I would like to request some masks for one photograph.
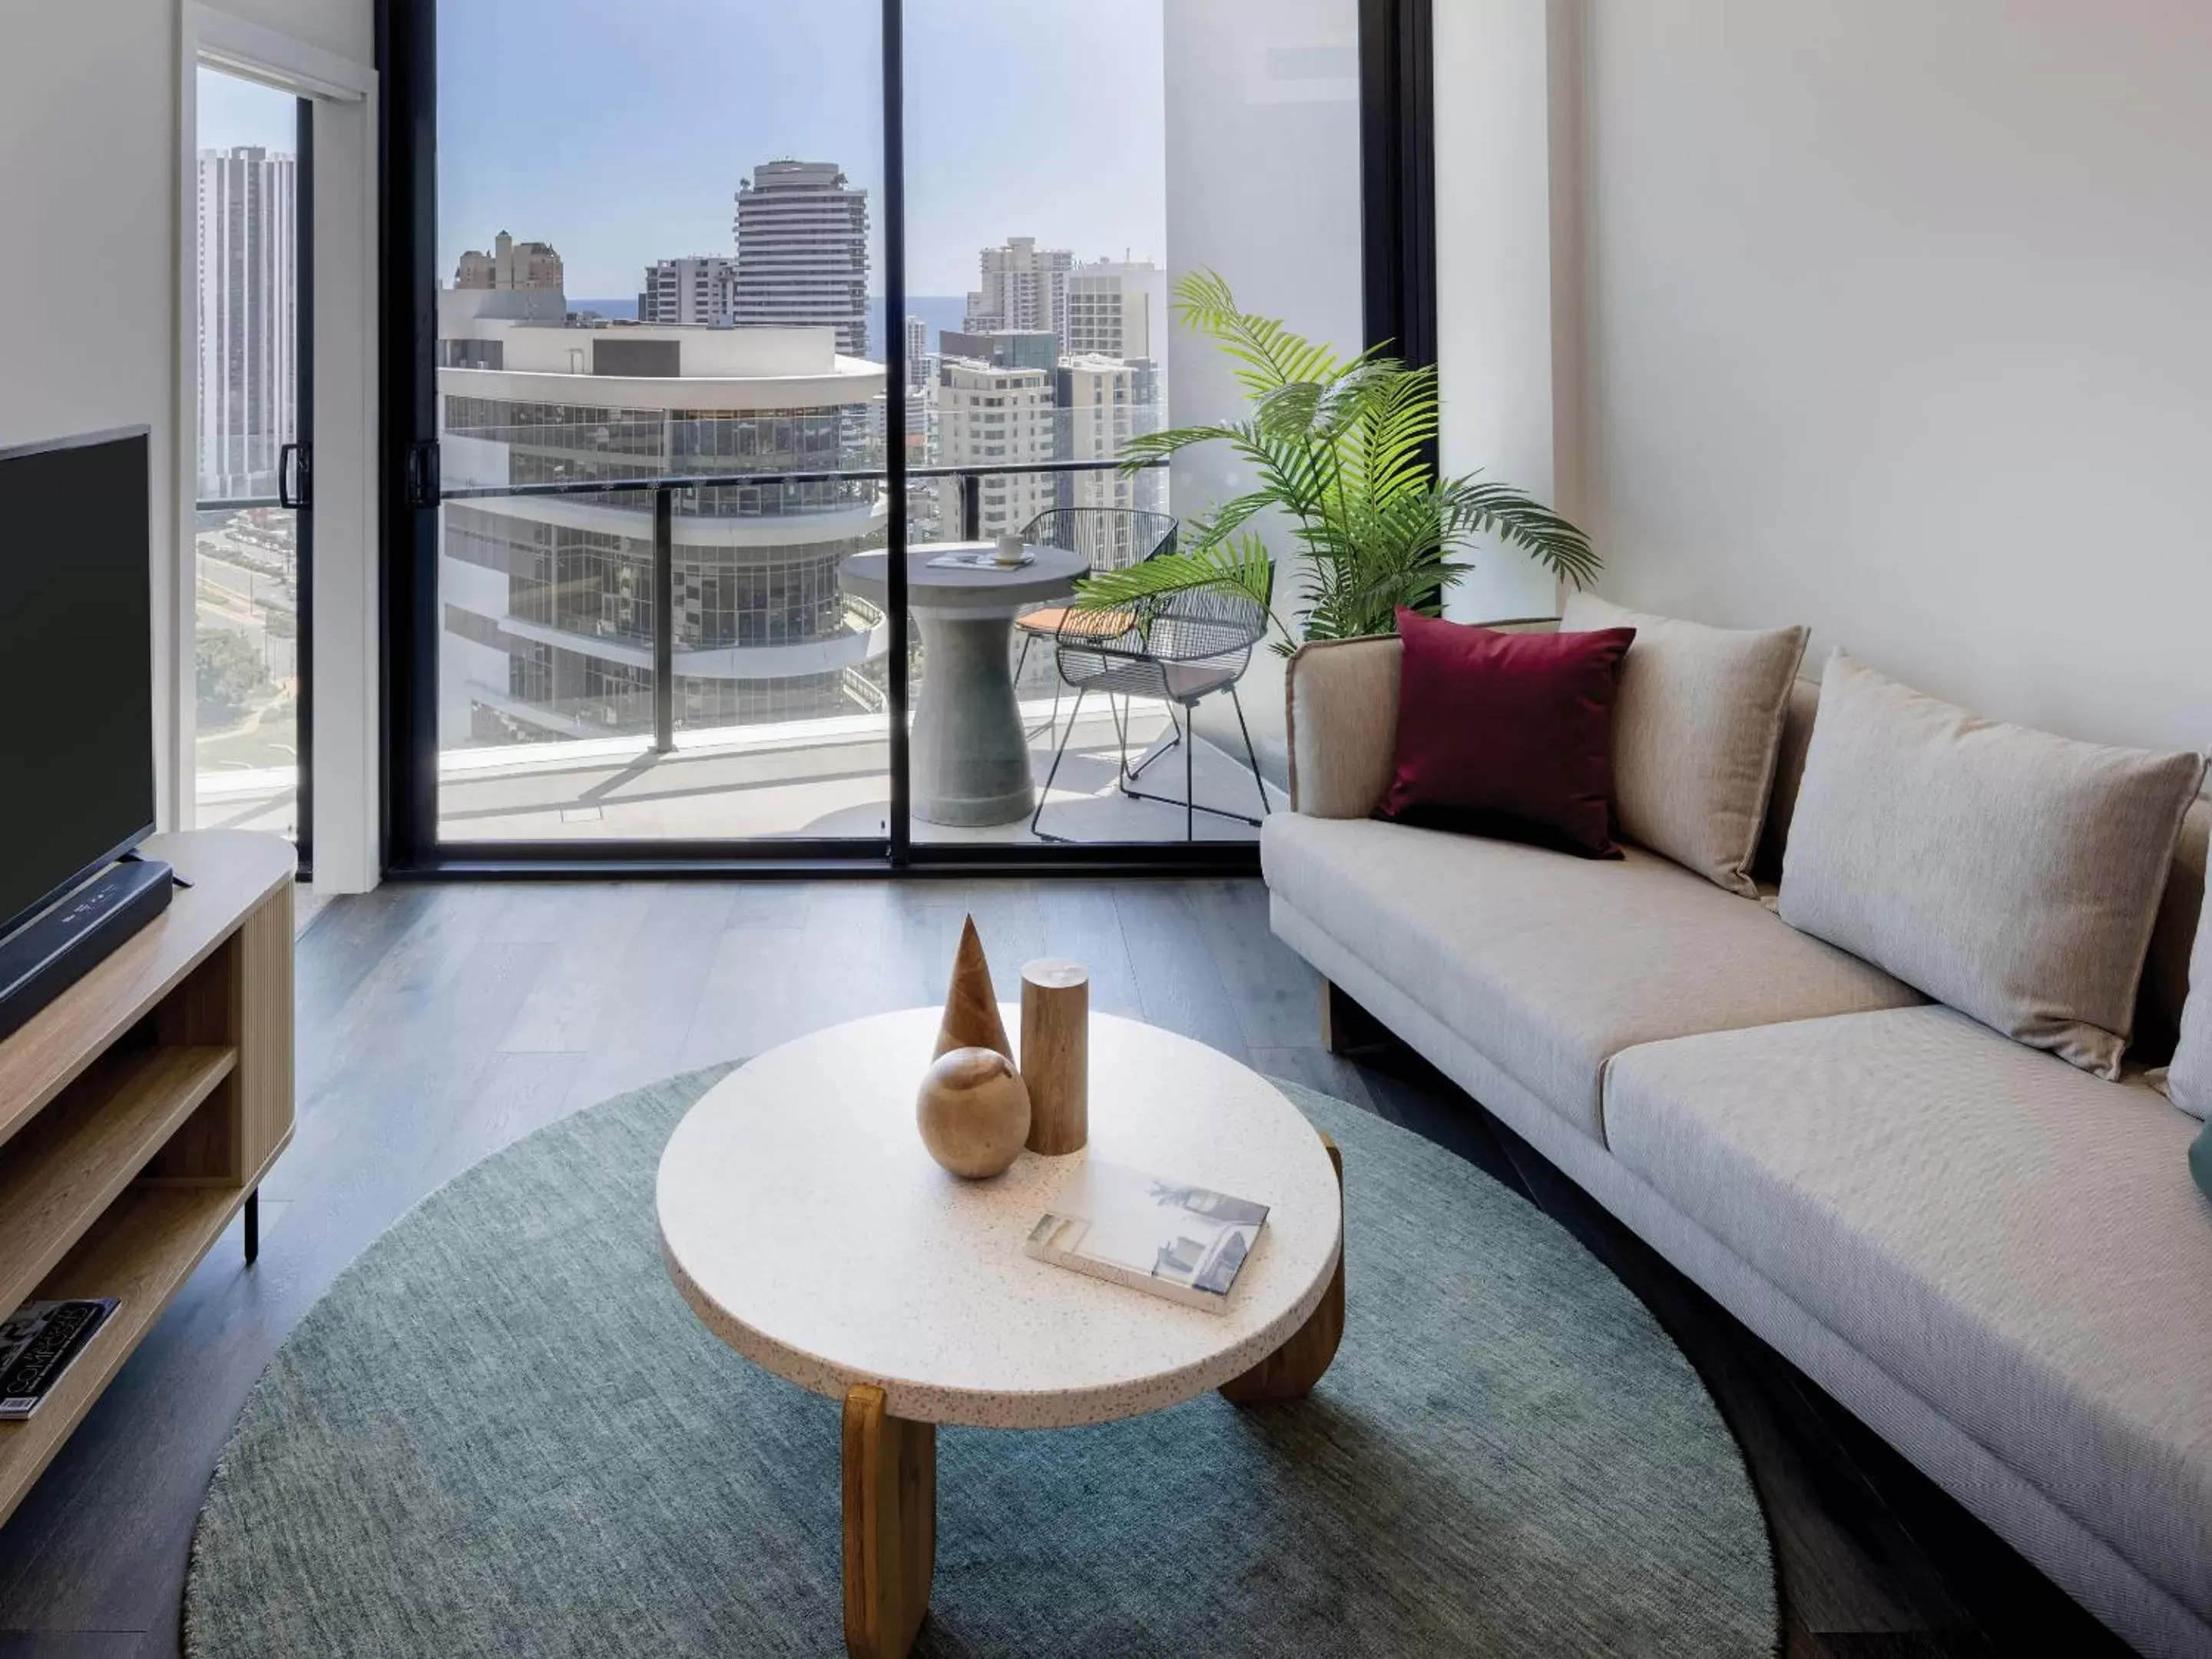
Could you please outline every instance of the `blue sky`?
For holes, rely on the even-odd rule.
[[[690,252],[730,252],[733,191],[755,163],[781,155],[836,161],[871,194],[874,289],[881,291],[879,0],[445,0],[440,6],[440,268],[447,277],[462,248],[487,246],[498,229],[553,243],[563,258],[571,296],[633,295],[649,259]],[[908,288],[915,294],[961,294],[974,283],[977,250],[1018,234],[1090,257],[1164,257],[1161,0],[907,0]]]
[[[228,149],[243,145],[256,145],[291,155],[296,148],[296,100],[291,94],[203,67],[197,73],[196,113],[200,148]]]

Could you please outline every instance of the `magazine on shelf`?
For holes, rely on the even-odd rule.
[[[931,558],[927,562],[931,568],[990,570],[1005,570],[1019,568],[1034,562],[1035,554],[1025,551],[1017,559],[1008,560],[1000,559],[994,550],[975,551],[951,552]]]
[[[1025,1252],[1040,1260],[1218,1313],[1225,1311],[1229,1297],[1269,1212],[1264,1204],[1169,1180],[1112,1163],[1087,1160],[1029,1234]]]
[[[116,1297],[27,1302],[0,1324],[0,1422],[31,1418],[120,1304]]]

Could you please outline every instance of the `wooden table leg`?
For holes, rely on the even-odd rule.
[[[935,1425],[889,1415],[883,1389],[861,1384],[848,1390],[842,1415],[842,1484],[844,1626],[848,1650],[854,1659],[905,1659],[927,1608],[933,1571],[935,1534]]]
[[[1338,1263],[1324,1297],[1304,1325],[1277,1350],[1250,1370],[1220,1387],[1218,1393],[1237,1405],[1292,1400],[1306,1396],[1327,1370],[1340,1345],[1345,1318],[1345,1267],[1341,1249]],[[1340,1222],[1341,1226],[1342,1157],[1334,1139],[1323,1133],[1322,1139],[1336,1174],[1340,1192]]]

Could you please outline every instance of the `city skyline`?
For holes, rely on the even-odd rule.
[[[441,7],[439,270],[500,229],[550,242],[564,257],[570,295],[599,299],[635,295],[641,270],[658,259],[733,253],[730,209],[741,180],[764,160],[788,158],[835,162],[870,197],[870,293],[882,295],[880,87],[876,0],[821,0],[801,15],[763,0],[651,0],[669,27],[605,29],[605,10],[578,0],[448,0]],[[975,286],[976,251],[1021,233],[1091,259],[1165,259],[1161,0],[1082,6],[1067,0],[945,0],[907,13],[907,286],[913,295],[962,295]],[[1006,95],[1008,82],[1039,88],[1036,117]],[[684,120],[685,110],[716,109],[711,127]],[[990,41],[988,77],[980,72],[975,41]],[[668,51],[672,29],[682,30],[688,49]],[[775,64],[755,85],[745,66]],[[744,95],[731,100],[733,63]]]

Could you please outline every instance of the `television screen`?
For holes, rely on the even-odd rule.
[[[0,936],[152,831],[155,811],[149,435],[143,429],[0,451]]]

